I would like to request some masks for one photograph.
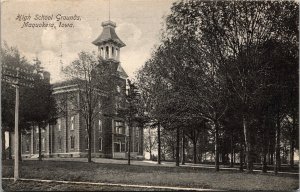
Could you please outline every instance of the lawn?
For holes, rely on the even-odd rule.
[[[298,175],[284,176],[276,176],[271,174],[255,173],[251,174],[247,173],[241,173],[236,171],[224,170],[219,172],[215,172],[210,169],[206,169],[186,167],[164,167],[128,165],[112,164],[90,163],[83,162],[51,161],[41,161],[27,160],[22,162],[21,178],[34,178],[60,180],[81,181],[102,182],[128,184],[158,185],[163,186],[188,187],[211,189],[237,190],[241,191],[252,190],[281,191],[291,191],[299,188]],[[13,161],[7,161],[9,160],[3,162],[3,177],[13,177]],[[52,189],[50,185],[48,190]],[[115,189],[119,191],[124,189]],[[102,191],[106,189],[98,189]]]

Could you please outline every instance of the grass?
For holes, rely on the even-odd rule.
[[[205,188],[246,191],[253,190],[280,191],[291,191],[299,188],[298,175],[284,176],[276,176],[271,174],[255,173],[251,174],[247,173],[242,173],[234,171],[225,171],[215,172],[210,169],[206,169],[186,167],[166,167],[127,165],[78,162],[54,161],[38,161],[28,160],[22,162],[21,178],[34,178],[60,180],[80,181],[103,182],[129,184],[159,185],[164,186],[186,187]],[[3,162],[3,177],[13,177],[13,162],[8,160]]]

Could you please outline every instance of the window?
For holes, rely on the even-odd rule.
[[[138,137],[139,137],[139,128],[137,127],[135,127],[135,136]]]
[[[62,140],[60,136],[58,139],[58,145],[60,151],[62,148]]]
[[[89,148],[89,139],[87,135],[85,138],[85,147],[87,151]]]
[[[99,119],[98,123],[99,131],[100,132],[102,132],[102,121]]]
[[[30,143],[28,138],[26,141],[26,152],[29,152],[30,148]]]
[[[118,134],[125,134],[124,129],[124,123],[120,121],[115,121],[115,133]]]
[[[58,122],[58,131],[61,131],[61,119],[58,119],[57,124]]]
[[[73,136],[70,137],[71,143],[71,149],[74,149],[75,147],[75,137]]]
[[[74,119],[75,119],[73,115],[71,118],[71,130],[74,130]]]
[[[39,142],[40,141],[36,140],[36,151],[39,151]]]
[[[103,141],[101,137],[99,139],[99,151],[102,151],[102,143]]]
[[[42,151],[45,151],[45,138],[42,138],[41,147]]]
[[[112,47],[112,57],[114,57],[114,47]]]
[[[139,152],[139,142],[137,140],[135,143],[135,152]]]
[[[109,48],[110,47],[106,46],[106,51],[105,58],[108,58],[109,54]]]
[[[116,50],[116,58],[118,58],[119,52],[117,47]]]
[[[103,46],[102,48],[101,46],[101,51],[100,51],[102,58],[104,55]]]

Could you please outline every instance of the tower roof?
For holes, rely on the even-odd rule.
[[[106,43],[111,41],[117,44],[121,47],[123,47],[125,46],[125,42],[124,44],[117,35],[115,31],[116,23],[109,20],[110,21],[102,22],[102,24],[103,30],[100,36],[98,36],[98,38],[92,42],[94,44],[98,46]]]

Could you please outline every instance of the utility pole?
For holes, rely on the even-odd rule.
[[[6,82],[13,85],[16,89],[15,108],[15,125],[14,129],[15,135],[14,156],[14,181],[17,181],[19,178],[20,169],[19,168],[19,118],[19,88],[20,84],[22,86],[33,87],[33,78],[26,75],[32,73],[25,69],[21,69],[18,67],[11,67],[4,65],[2,65],[2,81]],[[22,74],[19,73],[22,72]]]
[[[15,134],[15,144],[14,149],[15,147],[14,154],[15,158],[14,165],[14,180],[15,182],[18,178],[19,180],[19,130],[18,126],[19,122],[19,78],[18,80],[19,74],[19,68],[17,68],[16,82],[15,86],[16,90],[16,94],[15,111],[15,130],[14,128]]]

